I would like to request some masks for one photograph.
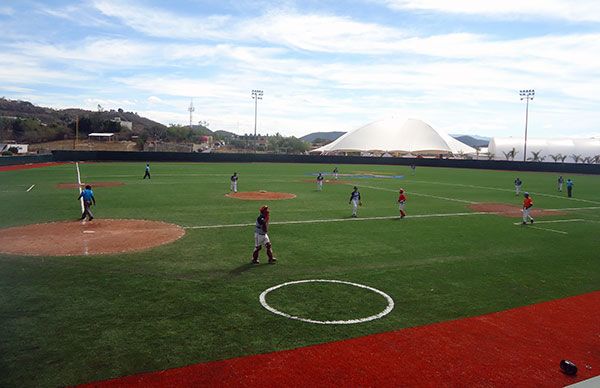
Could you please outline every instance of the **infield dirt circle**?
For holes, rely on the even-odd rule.
[[[244,192],[230,193],[225,195],[225,196],[238,199],[245,200],[278,200],[291,199],[296,197],[296,194],[278,192],[257,191],[253,192]]]
[[[0,229],[0,253],[37,256],[62,256],[110,254],[141,251],[175,241],[185,235],[185,230],[177,225],[157,221],[135,220],[95,219],[90,222],[70,221],[47,223]]]
[[[522,207],[514,205],[505,204],[499,203],[477,203],[475,204],[470,204],[469,207],[472,210],[479,212],[485,212],[494,213],[502,216],[509,217],[522,217]],[[564,212],[559,211],[555,210],[548,210],[534,207],[531,212],[531,216],[555,215],[564,215]]]

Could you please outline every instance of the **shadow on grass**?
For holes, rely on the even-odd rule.
[[[267,263],[253,264],[249,262],[244,264],[243,264],[229,271],[229,275],[237,276],[242,274],[246,272],[247,271],[255,269],[264,268],[268,265]]]

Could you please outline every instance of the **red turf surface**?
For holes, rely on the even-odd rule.
[[[559,387],[577,382],[600,374],[600,291],[592,293],[519,308],[477,317],[457,320],[291,350],[205,363],[174,369],[130,376],[86,385],[101,387],[243,386],[248,387],[310,386],[344,387],[353,386],[414,386],[437,387],[443,386],[516,387]],[[560,373],[559,362],[564,357],[579,365],[578,376],[570,377]]]
[[[69,162],[48,162],[44,163],[29,164],[21,165],[16,165],[0,166],[0,172],[5,171],[21,170],[28,169],[38,168],[51,166],[64,164],[71,163]]]

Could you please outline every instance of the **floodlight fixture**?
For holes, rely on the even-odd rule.
[[[529,101],[534,99],[535,94],[535,90],[531,89],[527,90],[520,90],[519,95],[520,93],[520,99],[522,100],[526,99],[526,109],[525,130],[524,145],[524,149],[523,154],[524,152],[523,160],[525,163],[527,156],[526,152],[527,148],[527,145],[526,147],[527,141],[528,119],[528,109]]]

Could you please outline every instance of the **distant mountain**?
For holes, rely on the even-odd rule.
[[[491,139],[489,138],[482,137],[478,136],[464,135],[451,135],[451,136],[465,144],[471,147],[477,148],[488,147],[489,143]]]
[[[346,132],[333,131],[331,132],[317,132],[308,134],[300,138],[300,140],[301,140],[311,143],[315,141],[317,139],[322,139],[332,141],[336,140],[338,138],[346,133]]]

